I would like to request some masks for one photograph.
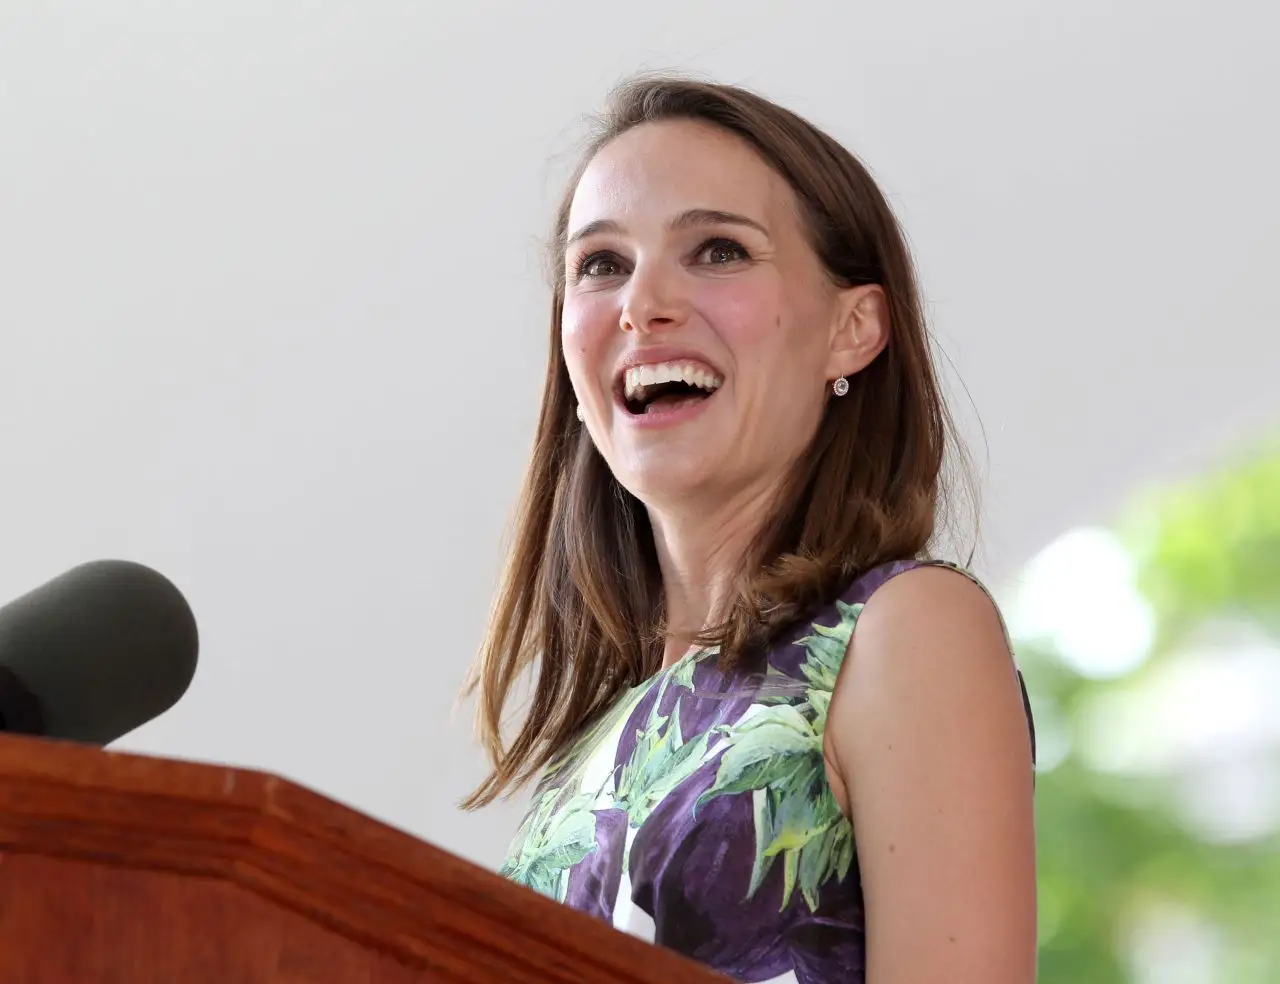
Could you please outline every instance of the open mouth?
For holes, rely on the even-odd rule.
[[[711,370],[697,363],[685,361],[674,361],[631,367],[624,372],[619,381],[619,393],[622,403],[628,412],[636,416],[673,411],[687,405],[708,400],[723,385],[723,379]]]

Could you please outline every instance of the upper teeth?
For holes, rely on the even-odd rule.
[[[695,363],[683,361],[673,361],[632,367],[626,370],[624,376],[624,388],[625,398],[629,400],[637,398],[645,387],[662,383],[681,381],[712,393],[722,385],[723,379],[711,371]]]

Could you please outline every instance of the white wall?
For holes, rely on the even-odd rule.
[[[450,717],[455,691],[482,629],[503,527],[531,429],[547,329],[537,251],[580,118],[622,74],[641,67],[682,67],[759,88],[825,125],[866,158],[893,196],[917,247],[937,330],[985,426],[989,458],[964,400],[959,407],[987,481],[985,571],[998,580],[1065,526],[1106,516],[1133,486],[1192,468],[1280,416],[1279,265],[1276,14],[1260,3],[901,3],[654,2],[641,5],[392,2],[55,4],[6,1],[0,12],[0,598],[8,598],[84,559],[117,555],[153,564],[187,592],[203,628],[202,668],[183,704],[120,746],[279,771],[484,863],[495,863],[517,817],[508,808],[465,819],[452,805],[481,774],[465,714]]]

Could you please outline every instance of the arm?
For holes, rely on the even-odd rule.
[[[833,697],[825,735],[826,769],[838,802],[852,823],[866,898],[868,984],[1033,984],[1036,964],[1036,882],[1030,741],[1020,688],[998,614],[982,589],[954,571],[922,567],[897,576],[875,593],[860,615]]]

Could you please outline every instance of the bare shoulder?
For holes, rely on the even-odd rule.
[[[940,641],[965,643],[987,663],[1001,663],[1004,670],[1012,670],[1012,658],[1000,615],[988,593],[968,575],[946,566],[924,566],[903,573],[892,579],[872,595],[859,618],[857,628],[861,651],[873,654],[892,649],[898,664],[913,660],[911,654],[924,652]],[[935,658],[925,658],[929,669],[947,671]]]
[[[901,573],[874,593],[861,612],[834,693],[826,733],[827,755],[836,773],[837,796],[847,813],[855,775],[851,753],[879,758],[894,752],[885,742],[867,748],[879,736],[920,743],[932,758],[947,727],[969,731],[978,715],[1007,736],[1030,775],[1030,743],[1020,687],[1001,616],[987,592],[969,577],[949,567],[928,566]],[[899,757],[909,749],[899,744]]]
[[[841,807],[852,820],[867,906],[869,959],[878,951],[887,963],[867,978],[888,982],[944,979],[953,981],[1022,982],[1034,979],[1035,895],[1031,747],[1021,688],[999,612],[985,591],[961,572],[941,567],[923,567],[900,574],[876,591],[861,612],[832,698],[824,740],[828,776]]]

